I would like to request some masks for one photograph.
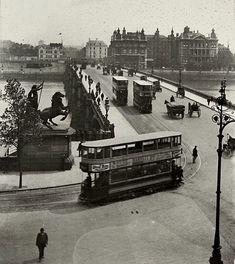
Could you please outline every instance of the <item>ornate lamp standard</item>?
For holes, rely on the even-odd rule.
[[[106,113],[105,117],[108,122],[108,113],[110,106],[108,97],[106,97],[105,102],[105,109]]]
[[[223,135],[223,131],[226,126],[231,123],[235,121],[227,112],[229,103],[227,99],[226,98],[225,90],[226,86],[226,81],[225,79],[221,81],[221,88],[219,91],[221,95],[216,99],[215,104],[215,105],[211,107],[218,112],[212,116],[212,120],[219,125],[218,143],[218,147],[217,151],[218,155],[218,159],[217,180],[216,203],[216,221],[214,241],[212,255],[209,260],[210,264],[223,264],[223,262],[221,258],[221,254],[220,249],[221,249],[220,242],[220,229],[219,231],[220,225],[220,196],[221,190],[220,192],[221,186],[221,161],[223,150],[222,145]]]

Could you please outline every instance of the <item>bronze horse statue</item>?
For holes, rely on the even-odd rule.
[[[63,97],[65,97],[62,93],[58,92],[56,92],[52,97],[52,101],[51,99],[52,104],[51,107],[43,109],[40,113],[40,117],[42,120],[44,125],[50,128],[50,123],[57,126],[57,124],[56,123],[51,120],[59,115],[63,115],[64,116],[61,120],[61,121],[65,120],[68,115],[70,111],[70,110],[69,106],[64,106],[62,100]],[[50,122],[49,124],[48,119]]]

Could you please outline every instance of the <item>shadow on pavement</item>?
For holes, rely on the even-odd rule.
[[[34,258],[32,259],[23,261],[22,264],[29,264],[38,263],[38,258]]]

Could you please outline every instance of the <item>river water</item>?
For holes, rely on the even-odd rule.
[[[220,85],[220,81],[210,80],[207,81],[203,80],[199,80],[195,81],[183,81],[182,84],[193,88],[204,93],[212,96],[217,97],[221,94],[219,93]],[[235,80],[227,80],[226,94],[226,98],[233,103],[235,103]]]
[[[56,92],[60,92],[64,94],[65,94],[64,90],[64,86],[62,82],[56,82],[46,81],[45,80],[44,85],[41,93],[39,90],[38,94],[40,98],[40,92],[41,94],[41,98],[39,104],[39,110],[43,110],[44,108],[52,106],[51,105],[51,99],[54,93]],[[39,83],[34,83],[30,81],[23,81],[22,80],[21,85],[25,90],[27,95],[31,88],[33,84],[39,85]],[[1,114],[4,110],[6,105],[0,100],[0,112]],[[6,85],[6,81],[2,80],[0,80],[0,89],[3,90],[5,85]],[[63,98],[63,101],[64,105],[67,105],[67,102],[65,98]]]

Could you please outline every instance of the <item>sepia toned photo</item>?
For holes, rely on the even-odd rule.
[[[128,264],[233,264],[235,260],[235,31],[235,0],[180,0],[0,0],[0,264]]]

